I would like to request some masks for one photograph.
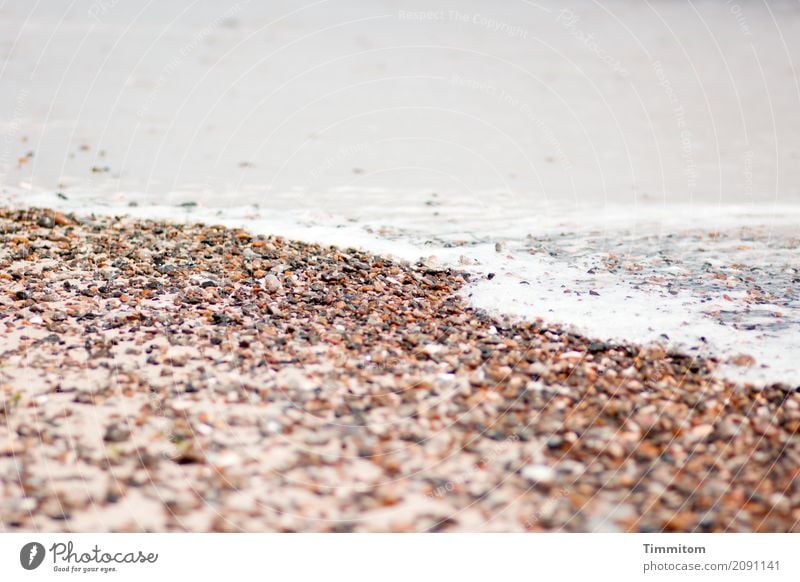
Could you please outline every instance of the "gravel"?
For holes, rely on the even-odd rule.
[[[0,531],[797,531],[800,518],[799,450],[800,392],[785,385],[757,387],[712,377],[715,362],[668,352],[660,346],[619,345],[580,337],[554,326],[497,319],[466,307],[456,292],[469,282],[466,274],[428,264],[403,264],[355,250],[307,244],[210,225],[180,225],[123,218],[80,217],[36,209],[0,211]]]

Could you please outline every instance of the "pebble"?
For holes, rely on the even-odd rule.
[[[264,279],[264,286],[271,292],[276,292],[282,289],[282,285],[279,279],[273,274],[268,274]]]
[[[120,443],[128,440],[131,436],[131,432],[126,425],[115,423],[108,426],[105,432],[103,439],[104,441],[112,443]]]
[[[533,483],[550,484],[556,479],[556,472],[551,466],[538,464],[539,465],[526,465],[521,470],[521,475]]]
[[[48,214],[44,214],[39,217],[37,221],[37,225],[43,228],[51,228],[55,226],[55,222],[52,216]]]

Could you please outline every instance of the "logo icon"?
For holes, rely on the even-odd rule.
[[[20,552],[20,562],[23,568],[27,570],[33,570],[40,566],[45,557],[45,549],[43,545],[37,542],[30,542],[23,546]]]

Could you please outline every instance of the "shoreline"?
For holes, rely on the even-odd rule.
[[[599,213],[562,209],[545,218],[534,211],[535,221],[510,226],[465,224],[463,231],[445,234],[431,223],[413,225],[405,220],[361,220],[348,214],[310,216],[256,207],[209,207],[193,202],[154,205],[125,200],[125,193],[114,203],[83,200],[72,195],[39,193],[7,200],[6,207],[47,207],[59,211],[185,223],[217,224],[250,232],[327,245],[353,247],[391,259],[458,269],[474,277],[463,295],[469,305],[501,318],[536,320],[585,336],[618,343],[661,344],[667,349],[718,361],[714,374],[739,383],[800,385],[796,361],[800,355],[800,310],[795,289],[800,265],[795,251],[800,241],[789,226],[799,218],[800,206],[764,211],[755,207],[729,206],[723,216],[717,209],[673,205],[668,208],[648,207],[598,209]],[[441,223],[440,206],[434,204],[427,212]]]
[[[458,295],[468,276],[453,270],[402,264],[359,251],[289,241],[228,228],[113,217],[76,218],[53,210],[1,210],[0,427],[1,531],[798,531],[800,492],[797,482],[800,393],[778,384],[761,388],[713,378],[707,361],[666,352],[662,347],[596,342],[541,323],[503,321],[467,307]]]

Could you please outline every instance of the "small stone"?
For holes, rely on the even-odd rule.
[[[162,264],[164,265],[159,265],[156,269],[159,273],[164,274],[171,274],[175,273],[178,269],[175,265],[169,264]]]
[[[714,430],[713,425],[709,424],[702,424],[694,427],[689,431],[694,440],[699,440],[704,439],[710,435]]]
[[[130,430],[128,429],[126,425],[119,423],[115,423],[108,426],[104,435],[104,442],[119,443],[126,441],[130,438],[131,434]]]
[[[188,346],[173,346],[166,353],[165,361],[170,364],[177,367],[183,367],[192,359],[198,356],[196,349]]]
[[[604,342],[590,342],[587,347],[587,351],[590,353],[597,353],[602,352],[608,349],[608,345]]]
[[[616,442],[612,442],[607,445],[606,450],[608,455],[615,459],[619,459],[625,457],[625,449],[620,443]]]
[[[225,468],[235,466],[241,464],[241,459],[239,455],[231,451],[225,451],[216,455],[212,455],[209,459],[210,463],[218,467]]]
[[[542,464],[525,465],[521,471],[521,475],[533,483],[548,484],[552,483],[556,477],[556,471],[551,466]]]
[[[74,221],[64,214],[59,212],[55,212],[52,217],[55,224],[59,226],[65,226],[69,225],[74,224]]]
[[[260,420],[259,425],[260,433],[264,436],[268,436],[278,434],[282,432],[283,428],[282,424],[278,420],[274,419],[267,418]]]
[[[273,293],[281,290],[283,286],[278,277],[273,274],[268,274],[264,279],[264,287]]]
[[[754,357],[746,354],[739,354],[739,355],[732,357],[727,362],[738,367],[752,367],[756,365],[756,361]]]

